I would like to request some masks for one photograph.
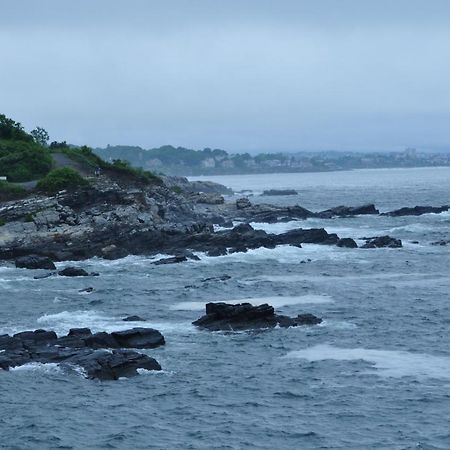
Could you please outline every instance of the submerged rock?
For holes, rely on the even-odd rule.
[[[222,303],[210,303],[206,304],[206,314],[197,320],[193,322],[194,325],[212,331],[233,331],[272,328],[276,326],[285,327],[305,325],[314,325],[322,322],[323,320],[311,314],[301,314],[294,318],[282,315],[275,314],[273,306],[266,304],[254,306],[249,303],[244,303],[233,305],[221,302]]]
[[[173,264],[178,263],[185,262],[189,259],[187,257],[183,255],[178,255],[180,256],[177,256],[166,258],[161,259],[154,262],[151,264],[158,265]]]
[[[130,322],[141,321],[145,321],[145,319],[139,316],[135,315],[130,315],[132,316],[128,316],[122,319],[123,321]]]
[[[298,195],[298,191],[297,191],[293,189],[272,189],[268,190],[264,190],[262,194],[264,196],[279,196],[294,195]]]
[[[115,380],[121,377],[130,377],[138,374],[138,369],[153,370],[161,370],[161,366],[155,359],[143,354],[125,349],[133,348],[148,349],[164,345],[164,338],[159,331],[147,328],[135,328],[128,330],[111,333],[102,332],[93,334],[89,328],[76,328],[70,330],[67,335],[58,338],[55,332],[43,330],[27,331],[16,334],[12,336],[6,335],[0,336],[0,369],[6,370],[10,368],[33,362],[44,363],[56,363],[61,365],[70,366],[76,365],[82,368],[88,378],[95,378],[103,380]]]
[[[52,260],[48,257],[44,256],[32,255],[24,256],[16,258],[15,265],[17,268],[36,269],[56,270],[56,267]]]

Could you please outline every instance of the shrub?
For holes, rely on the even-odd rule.
[[[48,173],[52,166],[52,159],[48,150],[32,142],[16,141],[4,139],[0,141],[0,175],[7,176],[9,181],[16,182],[28,181],[41,178]]]
[[[111,170],[130,176],[146,184],[150,184],[152,183],[157,184],[161,184],[162,180],[160,177],[149,171],[147,171],[141,168],[136,168],[132,167],[128,161],[118,159],[114,159],[112,163],[106,163]]]
[[[78,172],[73,169],[66,167],[52,170],[41,180],[37,183],[37,189],[50,194],[54,194],[61,190],[73,190],[89,185],[88,181],[83,178]]]
[[[26,196],[26,191],[22,187],[5,181],[0,180],[0,201],[5,201],[17,199]]]

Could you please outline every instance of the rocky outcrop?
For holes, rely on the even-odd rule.
[[[311,314],[301,314],[294,318],[282,315],[275,314],[273,307],[267,304],[254,306],[249,303],[243,303],[235,305],[231,305],[226,303],[208,303],[206,306],[206,314],[197,320],[193,322],[194,326],[212,331],[237,331],[280,327],[292,327],[304,325],[314,325],[322,322],[323,320]]]
[[[364,238],[366,241],[366,243],[360,247],[366,249],[377,248],[381,248],[385,247],[390,248],[398,248],[402,247],[402,242],[400,239],[396,239],[386,235],[386,236],[373,237],[369,238]]]
[[[406,207],[391,211],[386,213],[382,213],[382,215],[395,217],[402,216],[417,216],[425,214],[438,214],[449,210],[449,206],[434,207],[430,206],[416,206],[414,207]]]
[[[115,380],[121,377],[128,377],[137,375],[138,369],[155,370],[161,370],[160,366],[156,360],[146,355],[134,351],[124,350],[130,348],[149,349],[164,345],[164,338],[158,330],[143,328],[135,328],[109,334],[104,332],[92,334],[91,330],[87,328],[71,329],[66,336],[58,337],[55,332],[43,330],[27,331],[16,334],[12,336],[6,335],[0,336],[0,369],[6,370],[29,363],[56,363],[65,367],[76,366],[81,367],[88,378],[97,378],[103,380]]]
[[[16,258],[15,265],[17,268],[36,269],[56,270],[56,266],[51,259],[45,256],[31,255],[28,256],[24,256]]]
[[[361,205],[363,206],[354,207],[340,206],[316,213],[316,217],[324,218],[329,219],[327,218],[340,217],[345,217],[359,215],[379,215],[379,210],[375,208],[374,204]]]

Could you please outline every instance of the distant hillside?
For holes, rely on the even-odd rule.
[[[105,161],[87,146],[79,147],[70,146],[65,142],[53,142],[48,144],[49,138],[48,133],[42,128],[38,127],[30,132],[26,132],[20,123],[0,113],[0,201],[5,201],[26,196],[35,191],[51,193],[66,189],[75,189],[97,184],[101,178],[105,181],[112,179],[123,183],[142,184],[161,183],[161,179],[152,173],[139,168],[133,168],[127,161],[123,161],[117,158],[111,162]]]
[[[109,146],[105,148],[98,148],[94,151],[108,162],[116,159],[127,160],[133,166],[170,175],[180,175],[184,176],[197,175],[244,174],[259,173],[304,172],[329,171],[368,168],[410,167],[450,165],[450,153],[420,153],[413,149],[407,149],[402,152],[393,152],[387,153],[375,152],[369,153],[345,152],[287,153],[264,153],[253,156],[247,153],[241,154],[230,154],[223,150],[206,148],[202,150],[195,150],[167,145],[162,147],[147,150],[134,146]]]

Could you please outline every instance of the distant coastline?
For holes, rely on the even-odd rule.
[[[331,172],[347,170],[427,167],[443,167],[450,166],[450,153],[430,153],[420,152],[410,148],[400,152],[373,152],[369,153],[355,152],[337,152],[333,151],[315,152],[280,153],[264,153],[253,155],[247,153],[241,154],[232,154],[220,149],[213,149],[194,150],[181,147],[164,146],[159,148],[146,150],[139,147],[125,146],[110,146],[94,149],[98,155],[107,160],[127,160],[133,166],[169,175],[188,176],[247,175],[254,174]]]

